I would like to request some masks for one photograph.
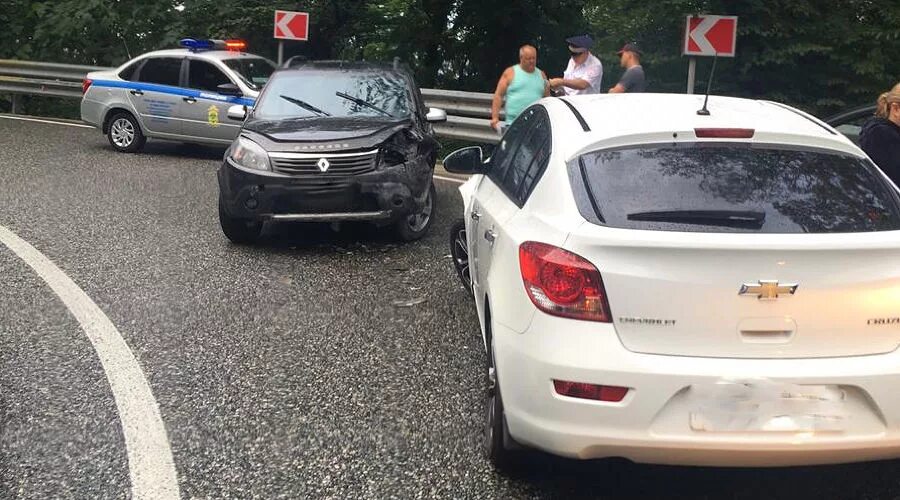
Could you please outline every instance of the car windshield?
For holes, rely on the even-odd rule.
[[[249,58],[245,57],[243,58],[227,59],[223,61],[227,66],[238,74],[242,79],[246,83],[254,89],[260,89],[266,84],[275,68],[271,62],[263,58],[253,57]]]
[[[397,73],[386,71],[291,71],[277,74],[270,82],[255,111],[255,117],[270,120],[327,116],[343,118],[363,118],[367,117],[402,118],[409,116],[411,108],[411,93],[405,79]]]
[[[897,196],[868,161],[852,156],[815,150],[788,149],[770,146],[694,144],[599,151],[586,154],[569,164],[569,173],[581,211],[589,220],[612,227],[632,229],[701,232],[829,233],[900,230],[900,209]]]

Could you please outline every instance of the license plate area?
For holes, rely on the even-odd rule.
[[[690,429],[694,431],[720,433],[762,433],[845,432],[848,423],[847,394],[839,385],[803,385],[780,383],[768,380],[748,381],[723,381],[711,384],[693,385],[690,389],[691,408],[689,414]]]

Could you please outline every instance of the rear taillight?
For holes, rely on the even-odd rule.
[[[629,389],[625,387],[599,385],[586,383],[554,380],[554,388],[557,394],[569,397],[608,402],[621,402],[627,394]]]
[[[86,93],[89,88],[92,84],[92,80],[88,79],[84,79],[82,83],[82,90],[83,94]]]
[[[594,265],[578,255],[551,245],[535,242],[524,242],[519,249],[520,269],[526,290],[534,305],[548,314],[575,319],[603,322],[612,322],[606,294],[599,271]]]

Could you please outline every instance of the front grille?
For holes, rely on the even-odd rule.
[[[355,153],[331,153],[327,154],[305,153],[270,153],[273,171],[286,174],[304,176],[346,176],[357,175],[373,171],[378,150]],[[328,162],[328,168],[323,172],[319,166],[319,162],[323,159]]]

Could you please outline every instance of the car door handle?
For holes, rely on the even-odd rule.
[[[192,104],[197,102],[195,98],[191,97],[184,97],[182,98],[184,102]]]
[[[484,237],[492,246],[495,241],[497,236],[497,234],[493,229],[489,229],[484,232]]]
[[[136,90],[130,90],[130,93],[133,95],[138,96],[142,96],[144,95],[143,91],[134,89]]]
[[[476,211],[473,210],[470,215],[471,219],[475,221],[477,221],[481,218],[481,214]]]

